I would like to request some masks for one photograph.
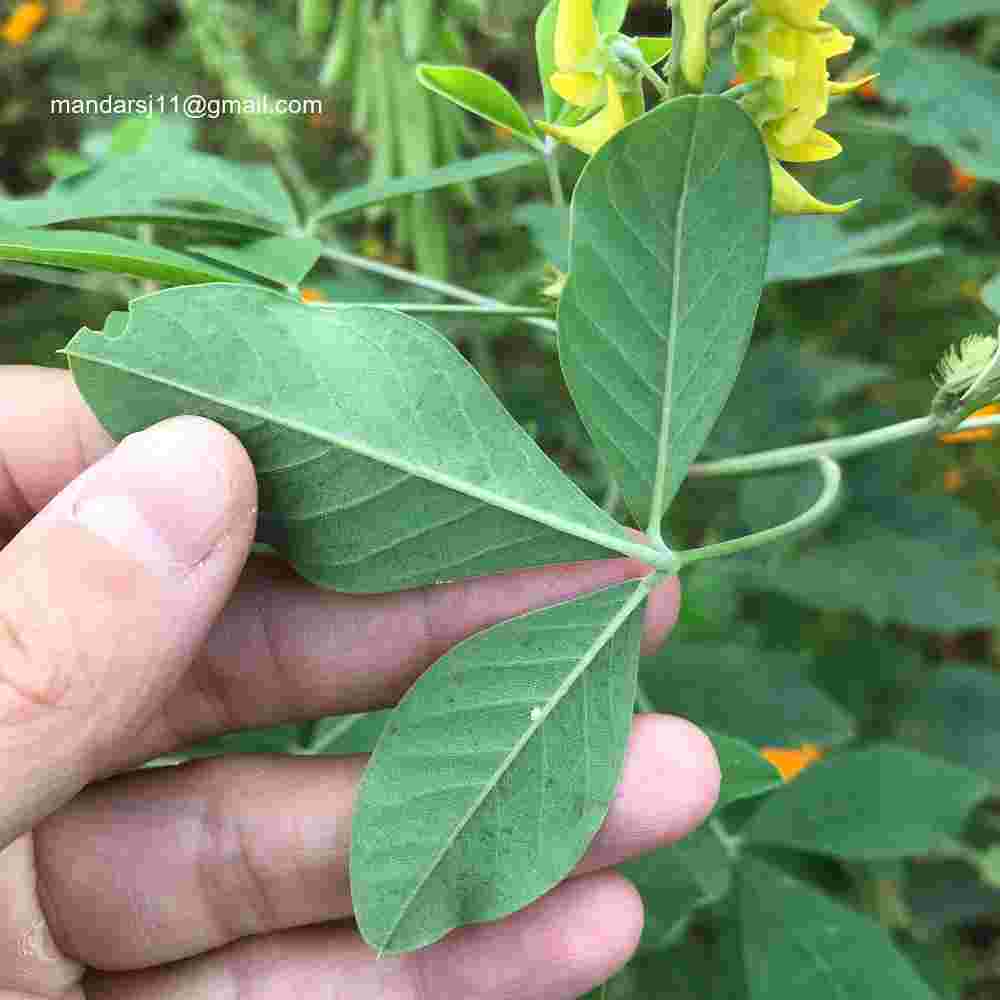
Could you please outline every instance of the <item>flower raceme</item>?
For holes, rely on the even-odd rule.
[[[579,124],[538,121],[537,125],[547,134],[592,156],[614,135],[645,110],[641,73],[622,56],[626,54],[641,60],[642,55],[637,47],[626,53],[625,49],[633,48],[629,39],[617,34],[602,36],[593,9],[592,0],[559,0],[554,40],[554,59],[556,70],[549,78],[550,87],[575,110],[569,117],[578,119],[596,111]]]
[[[782,166],[781,162],[817,162],[835,157],[843,149],[835,139],[815,127],[817,121],[827,113],[830,97],[862,86],[871,77],[844,84],[830,82],[826,61],[851,50],[854,39],[819,18],[829,0],[753,0],[753,5],[741,19],[732,51],[741,77],[749,83],[759,82],[759,88],[746,101],[745,106],[758,125],[769,154],[773,187],[773,206],[776,211],[790,214],[839,213],[847,210],[857,202],[834,205],[816,199]]]

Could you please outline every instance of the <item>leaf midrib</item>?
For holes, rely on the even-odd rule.
[[[654,540],[662,540],[662,527],[667,489],[671,422],[673,405],[673,380],[676,351],[675,347],[680,323],[680,293],[683,250],[686,243],[682,224],[685,218],[699,122],[701,115],[701,102],[696,100],[681,192],[678,202],[674,220],[673,237],[673,265],[670,321],[667,333],[667,355],[656,472],[651,503],[647,532]]]

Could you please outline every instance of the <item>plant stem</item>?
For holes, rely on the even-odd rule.
[[[543,150],[543,157],[549,184],[551,199],[554,206],[559,209],[565,209],[567,203],[559,171],[558,158],[558,142],[551,137],[547,135]]]
[[[835,504],[838,498],[842,481],[842,472],[838,463],[825,456],[817,458],[824,481],[823,489],[817,501],[804,513],[784,524],[735,539],[690,550],[679,551],[675,553],[680,569],[697,561],[735,554],[799,534],[809,529],[826,516]]]
[[[746,0],[725,0],[714,12],[712,16],[711,23],[712,28],[716,28],[724,24],[742,12],[747,5]]]
[[[421,275],[411,271],[368,258],[351,254],[326,244],[321,256],[329,260],[378,274],[384,277],[424,289],[446,297],[485,307],[504,307],[503,303],[453,284]],[[556,322],[546,318],[530,316],[520,318],[527,323],[551,333],[556,333],[558,329]]]
[[[637,686],[636,702],[640,711],[644,713],[655,713],[657,709],[641,685]]]
[[[664,100],[669,99],[671,95],[670,89],[667,83],[656,70],[644,62],[639,62],[636,66],[644,78],[650,82]]]
[[[739,476],[797,466],[822,457],[842,458],[861,453],[911,437],[934,432],[937,426],[932,417],[924,417],[891,425],[868,432],[812,443],[787,447],[711,462],[692,464],[687,473],[691,478],[704,478],[720,476]],[[991,417],[965,421],[959,428],[968,429],[975,427],[1000,425],[1000,418]]]
[[[547,316],[549,311],[543,308],[507,306],[499,303],[491,306],[484,306],[424,303],[392,303],[375,301],[369,302],[312,303],[314,308],[330,310],[335,309],[363,307],[391,309],[403,312],[417,314],[438,314],[459,315],[521,317]]]

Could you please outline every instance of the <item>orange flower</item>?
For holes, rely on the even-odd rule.
[[[300,293],[301,299],[304,303],[316,303],[329,301],[327,297],[321,290],[311,288],[303,288]]]
[[[942,443],[963,443],[990,440],[994,437],[995,428],[989,427],[978,428],[958,431],[939,435],[938,440]],[[1000,404],[992,403],[970,414],[970,418],[983,417],[1000,414]]]
[[[19,46],[28,41],[38,28],[45,21],[48,12],[45,4],[34,2],[24,2],[19,4],[0,27],[0,36],[8,43],[13,46]]]
[[[792,780],[800,773],[823,756],[824,751],[815,745],[807,743],[795,748],[773,748],[767,747],[760,750],[761,755],[777,768],[785,782]]]
[[[967,193],[973,189],[977,182],[977,178],[972,174],[965,171],[955,164],[950,164],[950,188],[953,193],[958,194],[963,194]]]
[[[962,471],[959,467],[955,466],[947,469],[944,474],[943,485],[945,492],[950,493],[955,493],[960,491],[965,484],[965,478]]]

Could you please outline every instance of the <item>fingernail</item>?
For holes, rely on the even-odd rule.
[[[239,455],[238,444],[219,426],[199,417],[176,417],[125,439],[93,469],[73,507],[74,520],[157,572],[174,575],[186,573],[204,561],[238,521],[253,511],[254,495],[248,495],[247,480],[254,482],[238,464],[247,458]]]

